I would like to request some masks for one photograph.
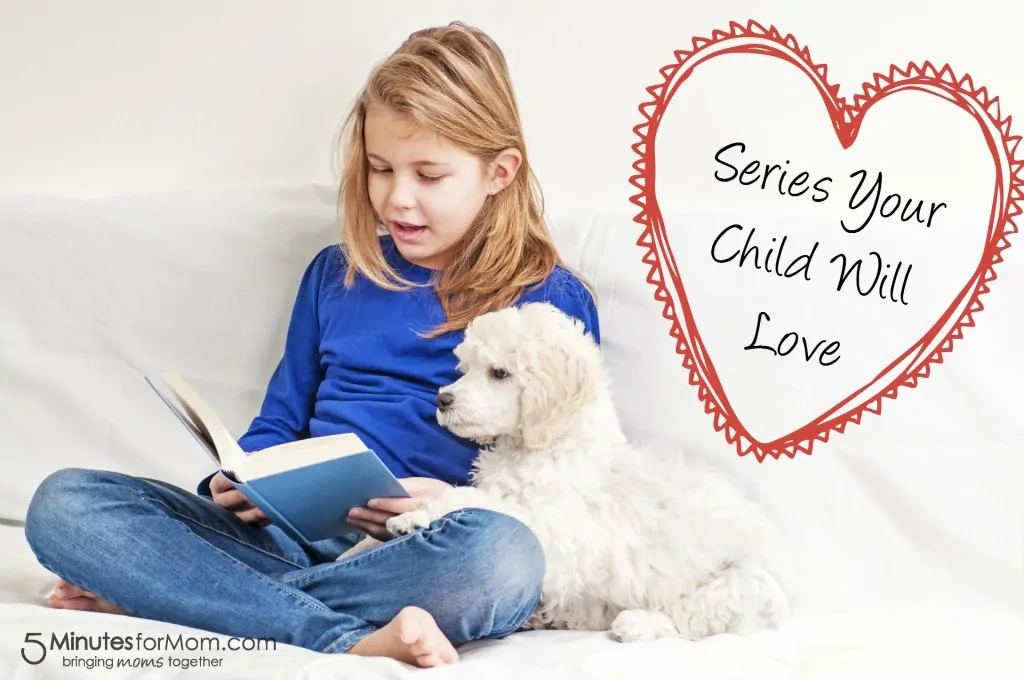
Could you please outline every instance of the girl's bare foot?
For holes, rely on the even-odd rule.
[[[65,609],[125,615],[130,615],[126,611],[90,592],[82,589],[61,579],[48,599],[51,607],[59,609]]]
[[[437,625],[433,617],[425,610],[415,607],[406,607],[387,625],[365,637],[350,649],[348,653],[365,656],[387,657],[406,663],[423,667],[432,667],[456,663],[459,659],[455,649]]]

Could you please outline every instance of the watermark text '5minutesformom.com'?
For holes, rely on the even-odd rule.
[[[102,652],[111,651],[172,652],[223,652],[276,650],[276,641],[270,638],[249,638],[171,634],[155,636],[138,633],[134,635],[112,635],[108,633],[88,635],[82,635],[71,632],[51,633],[48,642],[43,633],[35,632],[26,633],[21,651],[23,661],[34,665],[42,663],[50,652]]]

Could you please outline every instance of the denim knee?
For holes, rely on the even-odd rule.
[[[527,620],[539,602],[546,564],[542,546],[531,530],[518,520],[503,514],[481,509],[467,509],[454,514],[453,521],[468,530],[466,539],[461,543],[459,563],[468,573],[461,595],[481,608],[493,612],[488,637],[502,637],[518,630]],[[467,586],[470,580],[474,586]]]
[[[89,497],[89,488],[106,475],[103,471],[75,468],[64,468],[48,475],[37,487],[31,499],[27,510],[24,529],[27,541],[37,557],[51,545],[59,547],[66,544],[67,532],[81,532],[88,521],[88,512],[97,509],[96,500]]]
[[[464,526],[481,529],[473,534],[475,539],[466,544],[467,558],[485,561],[486,585],[498,590],[518,591],[525,597],[530,597],[538,591],[542,583],[545,570],[545,558],[540,542],[531,530],[520,521],[508,515],[481,509],[472,508],[463,510],[456,521]]]

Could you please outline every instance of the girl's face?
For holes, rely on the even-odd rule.
[[[478,157],[456,146],[448,140],[415,124],[410,118],[387,111],[367,112],[364,128],[364,138],[369,169],[368,190],[373,208],[393,238],[399,251],[406,260],[429,269],[443,269],[449,261],[449,249],[467,232],[487,197],[498,192],[512,180],[521,157],[514,149],[503,152],[490,166],[485,166]]]

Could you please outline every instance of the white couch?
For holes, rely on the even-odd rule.
[[[801,592],[795,619],[784,630],[744,638],[723,636],[698,643],[668,641],[622,646],[597,633],[522,633],[505,641],[474,644],[463,655],[463,664],[436,672],[437,677],[678,678],[823,678],[1024,677],[1024,515],[1021,498],[1024,464],[1018,396],[1009,404],[987,389],[989,377],[1020,382],[1024,372],[1015,326],[1024,285],[1024,257],[1013,251],[1000,271],[1001,290],[977,328],[915,393],[796,460],[740,458],[713,428],[683,370],[635,243],[639,232],[628,203],[617,213],[595,211],[555,205],[551,220],[565,257],[597,285],[604,342],[625,424],[632,435],[673,440],[721,463],[778,517],[799,558]],[[334,239],[334,193],[330,187],[297,187],[144,196],[92,201],[10,196],[0,199],[0,453],[6,469],[0,480],[0,678],[150,677],[151,668],[89,669],[89,660],[163,658],[168,652],[52,651],[39,666],[22,661],[39,655],[25,635],[48,641],[54,633],[207,636],[197,631],[117,616],[49,610],[44,603],[54,579],[34,562],[18,523],[35,486],[49,471],[66,466],[102,467],[162,478],[188,488],[211,469],[209,461],[151,393],[142,375],[164,369],[188,375],[239,434],[253,415],[281,350],[287,314],[303,267],[320,247]],[[387,660],[332,656],[281,646],[264,652],[174,652],[170,655],[219,660],[219,667],[191,671],[186,677],[403,678],[416,671]]]

